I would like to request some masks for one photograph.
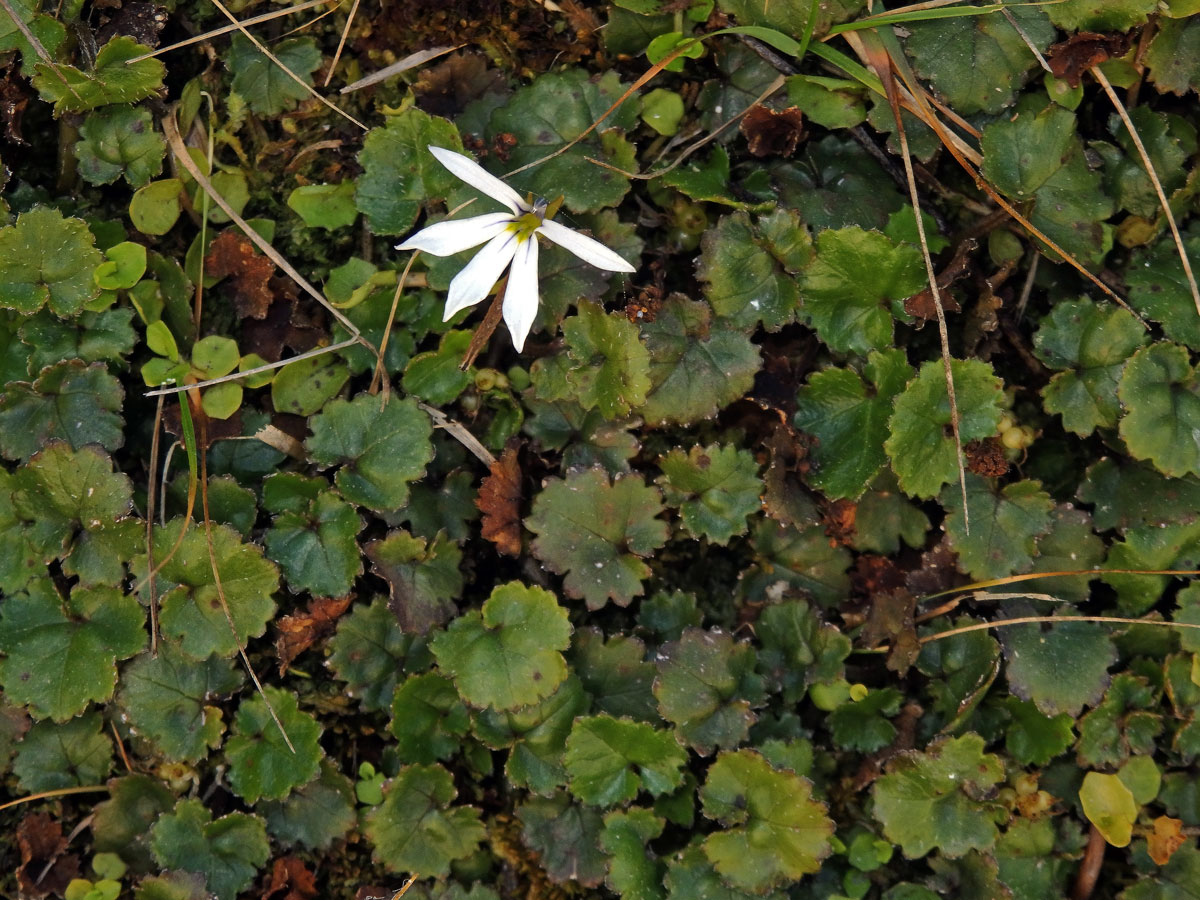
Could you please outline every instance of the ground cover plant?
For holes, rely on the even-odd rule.
[[[68,900],[418,897],[426,900],[792,898],[1183,898],[1200,896],[1200,590],[1200,414],[1197,178],[1200,5],[1189,0],[871,6],[863,0],[694,0],[228,3],[209,0],[0,1],[0,895]]]

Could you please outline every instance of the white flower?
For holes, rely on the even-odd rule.
[[[427,149],[458,178],[507,207],[511,213],[492,213],[461,220],[446,220],[430,225],[396,247],[401,250],[418,250],[444,257],[487,243],[453,279],[449,288],[443,321],[449,320],[455,313],[484,299],[507,267],[511,269],[503,303],[503,315],[516,349],[520,353],[537,313],[539,302],[536,234],[540,234],[594,266],[607,271],[632,272],[636,269],[602,243],[546,218],[546,201],[529,204],[513,189],[463,154],[430,145]]]

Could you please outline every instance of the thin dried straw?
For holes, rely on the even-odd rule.
[[[224,26],[164,47],[159,48],[126,61],[128,65],[150,58],[159,56],[163,54],[244,28],[332,2],[332,0],[309,0],[299,5],[258,15],[235,24]]]

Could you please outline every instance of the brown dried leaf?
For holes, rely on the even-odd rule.
[[[39,812],[26,815],[18,825],[16,834],[20,855],[21,864],[17,871],[17,883],[22,896],[37,899],[53,894],[62,894],[70,880],[79,874],[79,858],[73,854],[63,854],[69,842],[63,835],[61,824],[46,813]],[[48,865],[50,869],[42,876]]]
[[[1010,464],[1005,456],[1003,444],[998,436],[991,436],[987,438],[970,441],[964,448],[964,453],[968,470],[976,474],[986,477],[1000,477],[1007,473]]]
[[[521,486],[521,470],[518,458],[518,446],[510,444],[501,456],[491,465],[489,475],[483,479],[475,504],[483,514],[481,533],[484,538],[494,543],[498,552],[515,557],[520,555],[522,546],[519,504],[522,497]]]
[[[280,674],[284,674],[292,661],[302,652],[333,631],[338,619],[348,608],[353,598],[352,594],[339,598],[317,597],[310,601],[307,612],[281,617],[277,623],[276,651],[279,660]]]
[[[944,313],[958,312],[960,307],[956,299],[945,292],[952,284],[966,275],[970,268],[970,254],[976,247],[976,241],[968,239],[959,244],[951,260],[936,276],[937,283]],[[937,311],[932,292],[928,287],[904,301],[904,311],[910,315],[926,321],[937,319]]]
[[[940,592],[949,588],[959,582],[960,578],[957,567],[957,554],[948,546],[947,538],[943,538],[937,546],[923,554],[921,567],[909,573],[906,580],[908,589],[916,596],[924,596]]]
[[[263,895],[263,900],[310,900],[318,896],[314,874],[307,869],[302,861],[292,856],[275,859],[269,884]]]
[[[1163,815],[1153,820],[1154,831],[1147,836],[1148,852],[1152,860],[1158,865],[1166,865],[1175,851],[1179,849],[1187,840],[1182,831],[1182,821]]]
[[[488,94],[502,91],[505,83],[504,74],[500,69],[488,67],[485,54],[473,52],[460,52],[451,54],[438,64],[422,69],[413,89],[419,107],[432,115],[454,117],[471,102]]]
[[[809,444],[807,437],[795,431],[780,415],[768,437],[764,442],[770,461],[764,474],[764,511],[772,518],[783,524],[803,528],[813,524],[819,518],[816,505],[809,492],[802,484],[800,478],[809,471],[811,464],[808,460]]]
[[[838,499],[826,505],[823,516],[823,522],[826,535],[830,538],[830,545],[834,547],[841,545],[848,546],[853,542],[856,532],[856,524],[857,504],[853,501],[846,499]]]
[[[740,130],[747,139],[748,148],[751,154],[760,158],[772,156],[790,157],[796,150],[803,134],[803,117],[799,107],[791,107],[782,111],[776,111],[757,104],[747,112],[740,122]]]
[[[271,278],[270,288],[275,297],[262,320],[246,319],[242,324],[240,347],[247,353],[256,353],[264,359],[273,361],[282,358],[285,347],[297,354],[313,349],[329,337],[319,315],[315,315],[309,303],[300,300],[291,281],[285,278]]]
[[[257,253],[252,243],[240,233],[230,230],[222,233],[214,240],[205,259],[205,274],[219,279],[232,275],[231,285],[236,311],[241,318],[264,319],[274,297],[269,285],[275,268],[271,260]]]
[[[1068,39],[1050,47],[1046,55],[1051,72],[1057,78],[1066,80],[1072,89],[1078,87],[1084,71],[1111,58],[1123,56],[1130,47],[1131,35],[1120,33],[1108,35],[1085,32],[1077,32]]]

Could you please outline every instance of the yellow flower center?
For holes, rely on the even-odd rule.
[[[507,226],[509,230],[516,234],[519,242],[523,242],[531,238],[536,230],[542,223],[542,217],[538,216],[535,212],[528,212],[516,218]]]

